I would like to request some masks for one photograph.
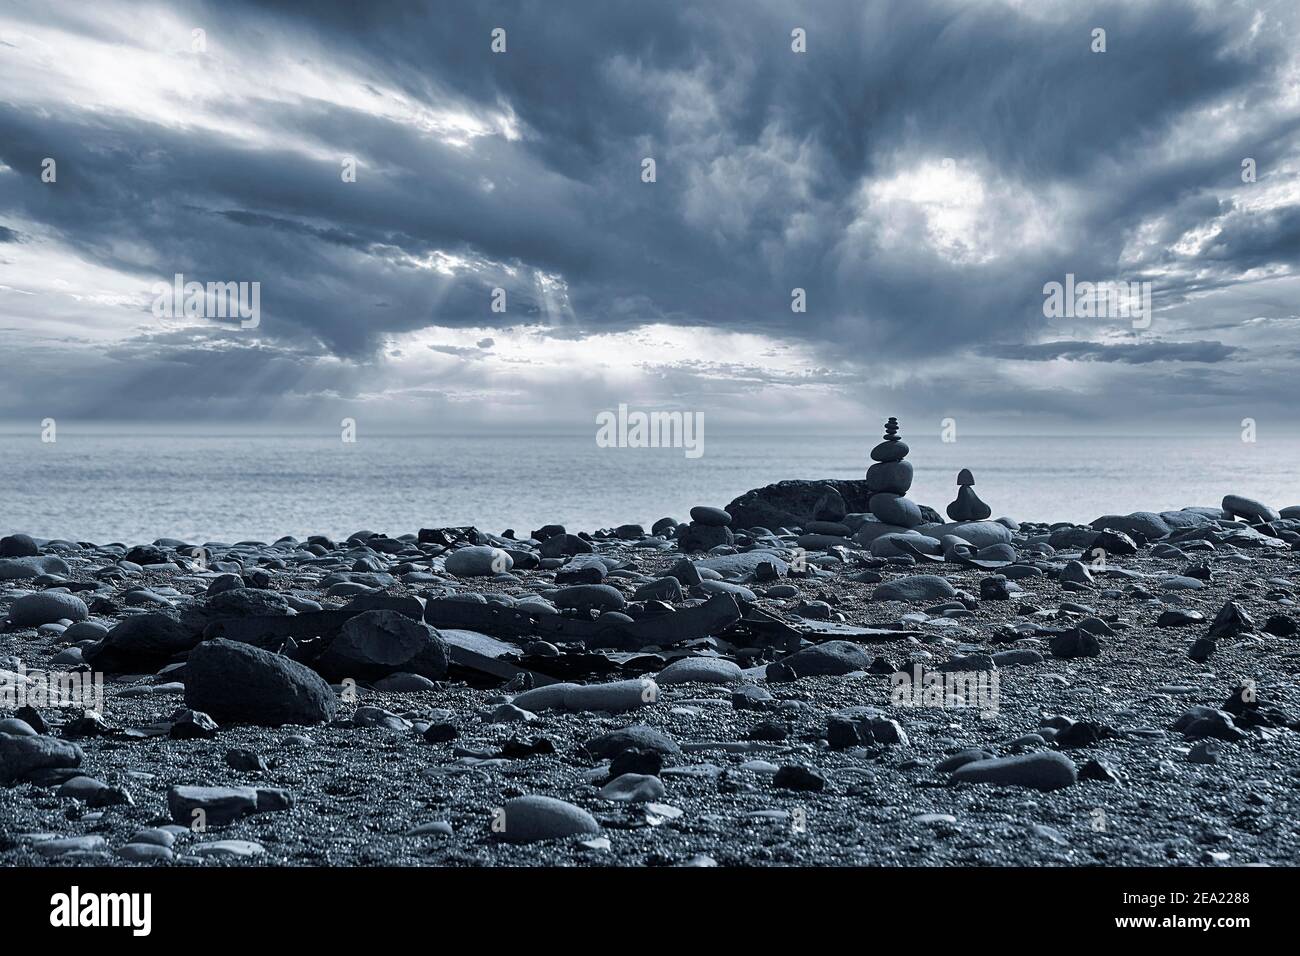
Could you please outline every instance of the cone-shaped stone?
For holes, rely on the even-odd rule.
[[[969,469],[963,468],[959,473],[957,479],[957,484],[960,486],[973,486],[975,483],[973,475]]]
[[[970,485],[963,485],[959,487],[956,500],[949,504],[946,510],[950,519],[957,522],[985,520],[991,516],[991,508],[981,500]]]

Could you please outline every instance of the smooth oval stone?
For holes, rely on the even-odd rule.
[[[874,591],[871,598],[875,601],[888,601],[892,600],[907,601],[932,600],[950,597],[956,594],[956,588],[945,578],[935,575],[914,575],[893,580],[880,585]]]
[[[699,524],[714,527],[721,527],[730,526],[732,522],[732,517],[725,509],[706,506],[697,506],[690,509],[690,518]]]
[[[482,576],[489,576],[510,571],[514,563],[510,555],[504,550],[489,546],[476,545],[455,550],[445,556],[444,565],[448,573],[461,577]]]
[[[872,662],[872,655],[859,645],[847,641],[833,640],[805,648],[779,662],[793,671],[796,676],[841,675],[868,669]]]
[[[30,726],[27,722],[17,718],[0,718],[0,733],[16,736],[21,736],[32,737],[37,736],[35,729]]]
[[[0,558],[34,557],[39,555],[39,548],[35,540],[26,534],[18,533],[0,538]]]
[[[756,601],[757,597],[752,590],[741,585],[724,581],[708,580],[703,580],[696,587],[699,591],[708,595],[723,594],[731,594],[739,600],[750,602]]]
[[[687,657],[672,662],[657,674],[655,680],[661,686],[688,683],[730,684],[742,682],[743,678],[743,671],[735,662],[721,658],[699,657]]]
[[[912,485],[914,474],[912,463],[905,461],[897,460],[877,463],[868,468],[865,478],[868,490],[874,493],[882,492],[905,495]]]
[[[584,685],[561,683],[543,686],[520,694],[512,699],[516,707],[535,712],[556,709],[619,712],[638,708],[654,702],[658,694],[658,686],[654,681],[642,678],[600,684]]]
[[[874,462],[893,462],[902,460],[910,451],[909,446],[903,441],[886,441],[879,442],[871,451],[870,456]]]
[[[133,862],[170,862],[174,860],[174,852],[168,847],[154,844],[138,843],[131,843],[122,847],[117,851],[120,858]]]
[[[65,619],[75,622],[84,621],[90,614],[84,601],[72,594],[58,591],[47,591],[28,595],[20,598],[11,605],[9,613],[10,622],[17,626],[25,627],[49,624]]]
[[[935,527],[925,527],[918,529],[925,533],[941,538],[945,535],[951,535],[961,539],[978,549],[988,547],[997,544],[1010,543],[1013,536],[1011,530],[998,521],[971,521],[969,522],[954,522]]]
[[[1222,504],[1222,509],[1231,516],[1239,517],[1258,522],[1267,522],[1277,520],[1281,517],[1276,510],[1258,501],[1241,496],[1231,494],[1224,497]]]
[[[202,843],[188,849],[189,854],[200,857],[233,858],[249,858],[259,856],[265,853],[264,847],[260,844],[252,841],[242,840],[219,840]]]
[[[870,549],[873,556],[880,557],[895,557],[914,554],[910,547],[926,554],[937,554],[941,548],[941,542],[933,538],[911,531],[901,533],[891,533],[878,536],[871,543]]]
[[[88,621],[82,621],[73,624],[66,629],[63,635],[65,640],[74,643],[86,640],[100,641],[108,634],[108,628],[98,622]]]
[[[897,494],[877,493],[870,498],[868,506],[871,513],[883,523],[897,525],[907,528],[912,528],[923,523],[924,519],[918,505],[909,499]]]
[[[546,595],[557,608],[571,608],[582,609],[595,608],[599,610],[618,610],[626,606],[626,600],[621,592],[611,585],[599,584],[584,584],[561,588]]]
[[[657,776],[634,773],[625,773],[608,782],[599,792],[600,798],[622,802],[647,802],[659,800],[665,796],[666,790],[663,783]]]
[[[574,836],[600,833],[600,826],[590,814],[573,804],[551,797],[532,795],[507,800],[499,814],[494,816],[492,830],[496,837],[507,842],[526,843]]]
[[[60,558],[53,556],[30,556],[13,558],[0,558],[0,580],[13,580],[38,577],[44,574],[66,576],[72,573],[69,565]]]
[[[972,761],[956,769],[949,779],[949,784],[964,783],[988,783],[998,785],[1021,786],[1043,791],[1050,791],[1070,786],[1077,782],[1077,769],[1069,758],[1060,753],[1045,751],[1040,751],[1003,758]]]

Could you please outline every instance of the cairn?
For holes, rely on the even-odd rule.
[[[913,466],[905,460],[910,448],[899,436],[899,422],[891,416],[886,423],[883,441],[872,449],[871,457],[875,463],[866,472],[867,489],[871,496],[868,503],[869,511],[883,523],[908,528],[923,524],[924,518],[918,505],[905,497],[913,481]]]

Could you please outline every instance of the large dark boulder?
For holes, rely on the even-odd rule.
[[[831,489],[838,494],[847,513],[868,513],[871,494],[866,480],[821,480],[786,480],[749,491],[732,501],[725,509],[732,517],[732,527],[738,529],[764,527],[773,530],[783,527],[802,527],[816,520],[819,504],[824,504],[823,496]],[[931,507],[920,505],[923,518],[928,522],[942,523],[942,517]]]
[[[223,639],[203,642],[190,653],[186,669],[186,703],[190,708],[206,712],[221,723],[240,722],[266,726],[321,723],[332,719],[337,708],[337,700],[333,691],[318,674],[301,664],[253,646]]]
[[[441,680],[446,676],[449,660],[447,645],[435,629],[420,621],[392,610],[369,610],[350,618],[314,664],[317,670],[332,680],[354,679],[375,680],[397,672],[415,673],[432,680]]]
[[[198,644],[202,637],[202,630],[173,610],[139,615],[126,618],[119,623],[99,642],[83,650],[83,658],[93,669],[117,673],[135,671],[154,670]]]

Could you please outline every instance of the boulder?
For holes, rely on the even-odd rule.
[[[337,709],[337,701],[333,691],[318,674],[299,663],[246,644],[218,639],[199,644],[191,653],[186,668],[186,704],[191,708],[204,711],[221,723],[240,722],[267,726],[320,723],[332,719]]]

